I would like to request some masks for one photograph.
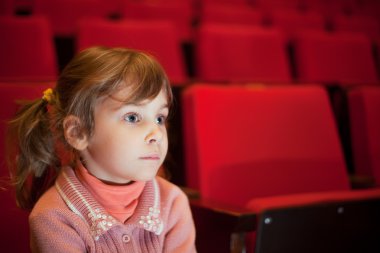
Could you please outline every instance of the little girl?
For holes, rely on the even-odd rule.
[[[179,188],[156,175],[165,158],[168,148],[166,122],[172,100],[172,94],[166,74],[160,65],[150,56],[133,50],[117,48],[93,47],[79,53],[64,69],[55,88],[46,90],[42,98],[24,105],[20,111],[10,123],[11,139],[17,140],[16,152],[12,171],[16,186],[18,204],[23,208],[32,210],[29,218],[31,235],[31,250],[37,252],[195,252],[195,230],[187,198]]]

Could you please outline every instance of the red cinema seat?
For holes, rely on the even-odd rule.
[[[262,197],[283,194],[290,194],[320,191],[349,190],[349,184],[338,135],[327,94],[320,86],[296,86],[274,87],[258,89],[233,85],[229,87],[197,85],[186,90],[184,94],[183,112],[185,136],[184,142],[190,144],[185,146],[186,168],[187,177],[189,186],[200,190],[202,196],[238,205],[243,205],[253,197]],[[234,185],[227,189],[224,185]]]
[[[112,14],[112,8],[111,1],[108,2],[103,0],[35,0],[34,9],[34,13],[40,15],[46,16],[49,21],[51,25],[54,36],[59,37],[67,37],[71,38],[75,36],[78,23],[82,18],[95,17],[106,18],[107,16]]]
[[[252,7],[248,5],[224,4],[219,4],[210,2],[212,3],[206,3],[202,5],[200,12],[200,23],[215,23],[234,24],[257,25],[262,25],[264,20],[263,13],[259,10]]]
[[[291,36],[298,31],[303,30],[326,30],[326,23],[325,19],[323,15],[317,12],[302,12],[298,10],[294,9],[280,9],[278,10],[273,10],[268,12],[268,19],[270,24],[275,27],[280,29],[288,35]]]
[[[208,24],[201,25],[198,31],[195,47],[195,61],[196,75],[198,80],[215,82],[219,81],[228,82],[266,82],[271,83],[282,82],[286,83],[291,81],[291,77],[289,63],[286,50],[286,38],[278,31],[254,26],[236,25],[227,25]]]
[[[17,100],[28,100],[41,98],[44,90],[49,86],[49,84],[35,83],[1,83],[0,84],[0,138],[1,142],[0,149],[0,198],[2,202],[1,214],[4,218],[4,226],[8,228],[0,231],[1,244],[1,252],[30,252],[29,245],[29,234],[28,217],[29,213],[20,209],[16,206],[15,193],[13,188],[9,183],[9,173],[5,159],[5,143],[7,122],[16,112],[18,108]]]
[[[370,39],[364,35],[355,33],[331,33],[314,31],[312,32],[303,32],[296,35],[294,41],[294,55],[297,75],[300,82],[310,82],[331,83],[338,84],[343,86],[347,85],[370,84],[376,83],[379,81],[376,69],[374,57],[372,51],[372,45]]]
[[[359,201],[375,198],[380,204],[380,190],[372,190],[354,191],[350,189],[350,184],[337,129],[327,93],[322,86],[304,85],[300,86],[290,85],[261,87],[232,85],[214,85],[199,84],[187,88],[183,94],[183,119],[185,151],[185,166],[188,186],[199,190],[201,199],[236,207],[243,207],[255,213],[259,220],[266,211],[309,206],[324,203],[338,203],[346,201]],[[202,246],[202,239],[205,244],[217,245],[218,241],[212,242],[210,233],[208,238],[199,237],[198,243]],[[295,236],[302,242],[304,234]],[[278,231],[277,235],[291,232]],[[224,226],[218,225],[218,230],[222,231]],[[255,239],[251,238],[251,246],[255,244]],[[211,207],[212,210],[220,210],[220,207]],[[231,211],[233,217],[237,217],[236,212]],[[210,222],[213,217],[209,217],[205,222]],[[323,249],[323,243],[316,248]],[[257,238],[262,239],[258,231]],[[303,252],[298,249],[291,252]],[[298,244],[291,245],[296,249]],[[339,227],[349,225],[345,223]],[[334,245],[327,245],[329,249]],[[238,226],[248,225],[243,223]]]
[[[344,15],[337,15],[332,18],[332,26],[335,31],[350,32],[357,32],[362,33],[371,38],[375,38],[380,36],[380,20],[374,17],[368,16],[364,16],[354,15],[350,16]]]
[[[301,7],[302,7],[301,4],[302,2],[298,0],[289,0],[285,1],[279,0],[255,0],[254,3],[255,5],[259,7],[267,10],[280,9],[297,9]]]
[[[48,81],[57,79],[58,70],[58,66],[53,38],[49,24],[45,18],[36,16],[28,17],[20,17],[4,16],[0,18],[0,34],[2,34],[0,53],[0,80],[7,81]]]
[[[328,17],[345,14],[350,14],[356,9],[358,9],[355,2],[354,1],[350,1],[342,0],[344,1],[336,0],[338,1],[311,0],[307,0],[309,1],[304,1],[304,4],[307,10],[315,11],[320,13]]]
[[[180,41],[179,37],[175,28],[171,22],[161,21],[124,20],[116,22],[98,19],[83,19],[80,23],[78,31],[77,42],[77,49],[80,50],[91,46],[100,45],[114,47],[124,47],[137,49],[145,51],[156,57],[163,66],[173,84],[183,83],[187,80],[187,76],[184,57],[182,53]]]
[[[0,15],[13,15],[15,7],[14,0],[2,0],[0,3]]]
[[[380,116],[379,112],[380,110],[380,87],[370,86],[364,86],[362,87],[356,87],[348,92],[348,99],[350,123],[352,150],[355,171],[356,175],[369,177],[374,179],[376,186],[380,188]]]
[[[149,21],[169,21],[174,23],[175,27],[180,38],[181,42],[188,42],[192,41],[193,33],[192,24],[193,26],[194,17],[193,2],[190,0],[184,0],[180,1],[125,1],[122,10],[122,17],[128,19],[135,19]]]

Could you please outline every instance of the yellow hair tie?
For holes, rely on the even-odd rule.
[[[50,104],[53,98],[53,90],[50,88],[46,89],[43,93],[43,95],[42,99],[48,103],[49,104]]]

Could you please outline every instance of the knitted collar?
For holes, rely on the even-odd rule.
[[[64,167],[56,181],[55,186],[63,200],[72,211],[88,223],[91,233],[95,240],[98,240],[100,236],[108,231],[109,229],[118,224],[124,225],[118,221],[101,206],[81,183],[76,176],[72,168],[68,167]],[[160,197],[159,188],[156,179],[152,179],[154,180],[147,182],[141,195],[137,206],[134,213],[128,223],[159,235],[162,233],[164,225],[160,217]]]
[[[89,192],[99,204],[103,206],[107,212],[108,212],[115,218],[123,223],[129,219],[134,213],[138,203],[138,200],[145,186],[146,182],[142,181],[136,181],[131,184],[127,185],[112,185],[106,184],[88,172],[88,170],[80,163],[78,163],[75,172],[79,180],[86,188]]]

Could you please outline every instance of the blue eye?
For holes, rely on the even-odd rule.
[[[159,116],[156,120],[156,123],[162,125],[164,125],[166,123],[166,119],[168,119],[164,116],[163,115]]]
[[[140,122],[141,119],[138,114],[134,113],[130,113],[124,116],[124,120],[130,123],[136,123]]]

